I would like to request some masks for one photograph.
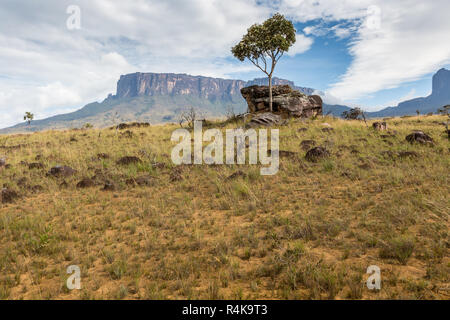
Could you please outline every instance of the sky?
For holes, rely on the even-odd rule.
[[[0,5],[0,129],[21,122],[26,111],[32,111],[37,119],[76,110],[93,101],[102,101],[110,93],[115,93],[117,81],[122,74],[137,72],[183,73],[225,78],[248,80],[265,75],[248,62],[243,63],[231,56],[230,48],[238,42],[252,24],[262,22],[279,11],[293,22],[297,32],[297,42],[282,59],[275,70],[275,76],[294,81],[298,86],[311,87],[323,93],[325,102],[360,107],[368,111],[375,111],[415,97],[426,96],[431,93],[431,78],[441,67],[450,68],[450,20],[448,16],[450,1],[446,0],[242,0],[58,0],[1,0]]]

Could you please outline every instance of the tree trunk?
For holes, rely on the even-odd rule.
[[[272,77],[270,74],[269,79],[269,108],[270,112],[273,112],[273,105],[272,88]]]

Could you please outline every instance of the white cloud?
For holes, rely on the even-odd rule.
[[[406,82],[411,82],[436,71],[450,62],[450,45],[449,39],[450,21],[447,14],[450,9],[450,2],[446,0],[425,1],[415,0],[402,0],[396,1],[378,0],[372,2],[381,9],[380,16],[380,28],[370,28],[370,24],[362,24],[358,31],[358,36],[351,45],[350,52],[354,58],[350,67],[340,80],[331,86],[330,93],[345,100],[352,100],[359,99],[381,90],[395,88]]]
[[[287,53],[289,56],[293,56],[304,53],[310,49],[314,41],[312,38],[304,36],[303,34],[297,34],[296,37],[296,42],[290,49]]]

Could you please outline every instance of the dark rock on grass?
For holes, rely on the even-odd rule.
[[[124,157],[123,157],[116,162],[119,165],[126,165],[142,163],[142,160],[137,157],[133,156],[126,156]]]
[[[78,142],[78,141],[75,137],[71,137],[70,140],[70,142]]]
[[[407,141],[412,144],[415,143],[424,144],[424,145],[428,144],[432,145],[434,144],[434,140],[428,135],[421,131],[416,131],[406,137],[406,141]]]
[[[30,170],[35,169],[43,169],[45,168],[44,164],[40,163],[30,163],[28,166],[28,167]]]
[[[334,132],[334,129],[332,128],[326,127],[328,128],[324,128],[320,131],[327,133],[331,133]]]
[[[418,158],[419,156],[420,155],[416,152],[412,151],[406,151],[404,152],[399,152],[398,155],[400,158]]]
[[[110,157],[108,154],[104,153],[99,153],[98,155],[97,153],[97,158],[100,159],[109,159]]]
[[[36,155],[35,160],[38,161],[42,160],[43,156],[42,158],[42,155]]]
[[[300,128],[299,127],[298,132],[307,132],[308,130],[308,128],[304,128],[306,127],[302,128]]]
[[[140,186],[151,186],[155,184],[155,179],[154,177],[149,175],[144,175],[146,176],[141,176],[134,179],[136,184]]]
[[[317,162],[318,160],[326,158],[330,156],[330,154],[328,150],[326,148],[322,147],[315,147],[307,152],[305,157],[306,159],[307,160],[311,162]]]
[[[277,126],[285,124],[285,122],[281,116],[268,112],[264,112],[266,113],[255,114],[248,125],[250,127],[266,126],[268,127],[273,126]]]
[[[0,158],[0,168],[2,168],[6,166],[6,159],[4,158]]]
[[[20,161],[20,163],[19,164],[23,166],[27,166],[30,164],[26,161]]]
[[[69,177],[74,175],[77,171],[72,168],[68,166],[56,166],[52,168],[51,168],[48,174],[55,177]]]
[[[243,178],[247,177],[247,174],[244,172],[240,170],[236,172],[229,176],[226,180],[233,180],[239,177],[243,177]]]
[[[306,151],[310,150],[311,149],[316,146],[316,141],[312,140],[306,140],[302,141],[300,145],[303,150]]]
[[[17,192],[8,188],[3,188],[0,193],[0,200],[2,204],[10,203],[14,202],[19,196]]]
[[[373,123],[373,129],[379,131],[386,131],[388,130],[388,126],[386,122],[377,122]]]
[[[25,187],[27,185],[28,181],[29,180],[25,177],[20,178],[17,182],[17,186],[21,187]]]
[[[79,182],[76,186],[78,188],[89,188],[95,186],[95,182],[91,179],[89,178],[85,178]]]

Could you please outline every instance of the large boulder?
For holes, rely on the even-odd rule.
[[[296,90],[294,90],[288,85],[282,85],[278,86],[274,86],[272,91],[273,101],[273,112],[284,114],[288,116],[302,118],[317,116],[322,114],[322,107],[323,103],[321,97],[316,95],[308,96]],[[269,97],[269,86],[252,86],[241,89],[241,93],[247,102],[250,113],[262,112],[266,112],[270,110]]]

